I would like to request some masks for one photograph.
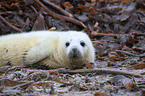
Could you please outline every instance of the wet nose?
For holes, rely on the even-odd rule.
[[[77,52],[77,48],[72,48],[72,50],[75,54]]]

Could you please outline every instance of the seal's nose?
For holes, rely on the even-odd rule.
[[[77,52],[77,48],[72,48],[72,50],[75,54]]]

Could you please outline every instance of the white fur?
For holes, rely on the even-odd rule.
[[[40,64],[48,66],[52,68],[69,67],[75,67],[80,66],[85,62],[83,62],[85,57],[89,62],[94,62],[95,56],[95,54],[93,46],[90,39],[86,34],[82,32],[70,31],[65,32],[59,31],[31,31],[33,32],[26,33],[12,34],[8,35],[0,36],[0,65],[5,65],[7,61],[8,62],[12,65],[28,65],[33,64],[39,62],[39,64]],[[79,58],[75,59],[70,58],[71,55],[69,54],[73,54],[76,52],[72,51],[75,48],[77,52],[76,56]],[[85,42],[85,46],[84,47],[80,45],[80,41],[81,43],[82,41]],[[68,47],[66,47],[66,42],[68,42],[70,43]]]

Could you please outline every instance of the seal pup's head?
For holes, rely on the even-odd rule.
[[[65,43],[66,49],[66,54],[68,58],[68,60],[70,64],[71,68],[78,68],[82,67],[82,66],[84,63],[84,54],[86,53],[87,49],[87,47],[85,41],[79,38],[73,38],[69,40]]]
[[[70,31],[72,32],[68,31],[70,32],[65,32],[65,35],[61,35],[58,42],[58,48],[57,46],[58,50],[57,48],[59,54],[61,54],[61,56],[59,56],[59,57],[64,60],[60,60],[64,62],[61,63],[66,65],[64,66],[72,69],[77,68],[82,68],[84,64],[84,59],[85,59],[90,62],[94,62],[95,57],[95,53],[94,48],[91,41],[89,37],[86,33],[82,32]],[[61,58],[62,57],[64,58]]]

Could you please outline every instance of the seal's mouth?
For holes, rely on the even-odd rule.
[[[80,58],[76,57],[73,57],[75,58],[69,58],[69,63],[70,69],[79,69],[83,68],[84,63],[83,59],[79,57]]]
[[[74,53],[74,55],[73,53],[70,57],[73,59],[78,59],[80,57],[78,55]]]
[[[72,48],[68,55],[69,59],[68,57],[69,61],[69,65],[70,69],[78,69],[83,68],[84,63],[82,54],[81,53],[75,46],[74,48]]]

